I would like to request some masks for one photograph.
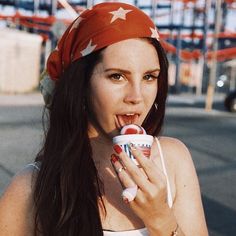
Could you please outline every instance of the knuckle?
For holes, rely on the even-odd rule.
[[[166,189],[167,183],[166,178],[163,178],[160,182],[159,187],[161,190]]]
[[[146,197],[144,196],[140,197],[137,198],[137,199],[140,205],[146,205],[146,204],[148,201]]]
[[[157,188],[154,188],[150,191],[149,192],[147,196],[148,200],[150,200],[155,199],[158,195],[159,192]]]
[[[118,176],[121,182],[124,182],[125,180],[125,175],[121,173],[118,173]]]

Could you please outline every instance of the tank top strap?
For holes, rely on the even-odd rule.
[[[160,142],[156,136],[155,138],[158,148],[160,156],[161,162],[162,167],[164,175],[166,176],[167,186],[167,198],[168,204],[170,208],[173,206],[173,200],[171,192],[170,184],[168,175],[167,174],[167,173],[164,157],[160,143]]]

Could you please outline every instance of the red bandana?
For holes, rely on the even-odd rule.
[[[50,55],[47,61],[47,71],[51,79],[56,81],[60,76],[61,74],[72,62],[97,50],[123,40],[132,38],[149,37],[159,39],[159,35],[155,26],[151,19],[142,11],[134,6],[123,3],[114,2],[112,3],[103,3],[95,5],[92,9],[86,10],[77,18],[72,23],[65,32],[59,42],[55,50]]]

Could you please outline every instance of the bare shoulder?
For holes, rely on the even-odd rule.
[[[1,198],[0,205],[2,202],[3,201],[10,201],[10,200],[15,198],[20,199],[24,199],[29,198],[29,197],[32,193],[33,176],[34,176],[35,171],[34,167],[30,166],[28,166],[26,167],[20,171],[14,176],[4,192]]]
[[[183,186],[187,186],[186,180],[193,181],[190,183],[188,183],[188,186],[192,185],[198,186],[198,182],[196,174],[196,171],[192,157],[187,147],[183,142],[178,139],[170,137],[160,137],[159,139],[165,160],[167,165],[167,169],[169,170],[169,173],[168,173],[172,180],[172,186],[174,186],[174,196],[176,196],[176,194]]]
[[[194,187],[199,188],[198,183],[198,179],[194,163],[191,155],[190,152],[185,144],[181,141],[175,138],[165,137],[164,137],[159,138],[159,139],[167,165],[169,169],[170,174],[174,180],[174,184],[176,188],[176,192],[177,191],[183,188],[187,189],[189,189],[185,187],[187,186],[190,188]]]
[[[175,165],[181,162],[192,162],[191,154],[190,153],[187,147],[183,142],[178,139],[170,137],[164,137],[164,136],[159,138],[160,143],[164,153],[165,153],[165,157],[175,164]]]
[[[173,146],[177,148],[181,148],[185,147],[186,148],[185,144],[180,140],[176,138],[172,137],[165,136],[161,136],[160,138],[159,136],[159,141],[164,145],[175,145]]]
[[[184,143],[178,139],[170,137],[159,137],[158,140],[159,140],[167,168],[167,172],[170,177],[172,188],[172,193],[175,198],[179,186],[181,185],[185,185],[185,178],[188,176],[194,176],[197,174],[196,173],[193,161],[190,153],[188,149]]]
[[[183,142],[175,138],[163,137],[159,138],[159,139],[167,165],[168,165],[171,182],[172,190],[174,198],[173,210],[176,217],[178,223],[183,232],[187,235],[208,235],[206,223],[202,204],[201,197],[200,188],[196,171],[191,155],[188,149]],[[192,224],[192,222],[198,222],[198,224]]]
[[[4,232],[3,236],[4,235],[20,235],[18,236],[24,235],[29,236],[27,235],[32,235],[33,203],[32,191],[34,182],[34,178],[36,175],[35,168],[32,166],[28,166],[16,174],[12,179],[10,183],[4,192],[0,199],[0,232]]]

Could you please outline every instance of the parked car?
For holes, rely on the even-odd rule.
[[[226,97],[224,103],[226,109],[231,112],[236,112],[236,90],[234,91],[229,93]]]

